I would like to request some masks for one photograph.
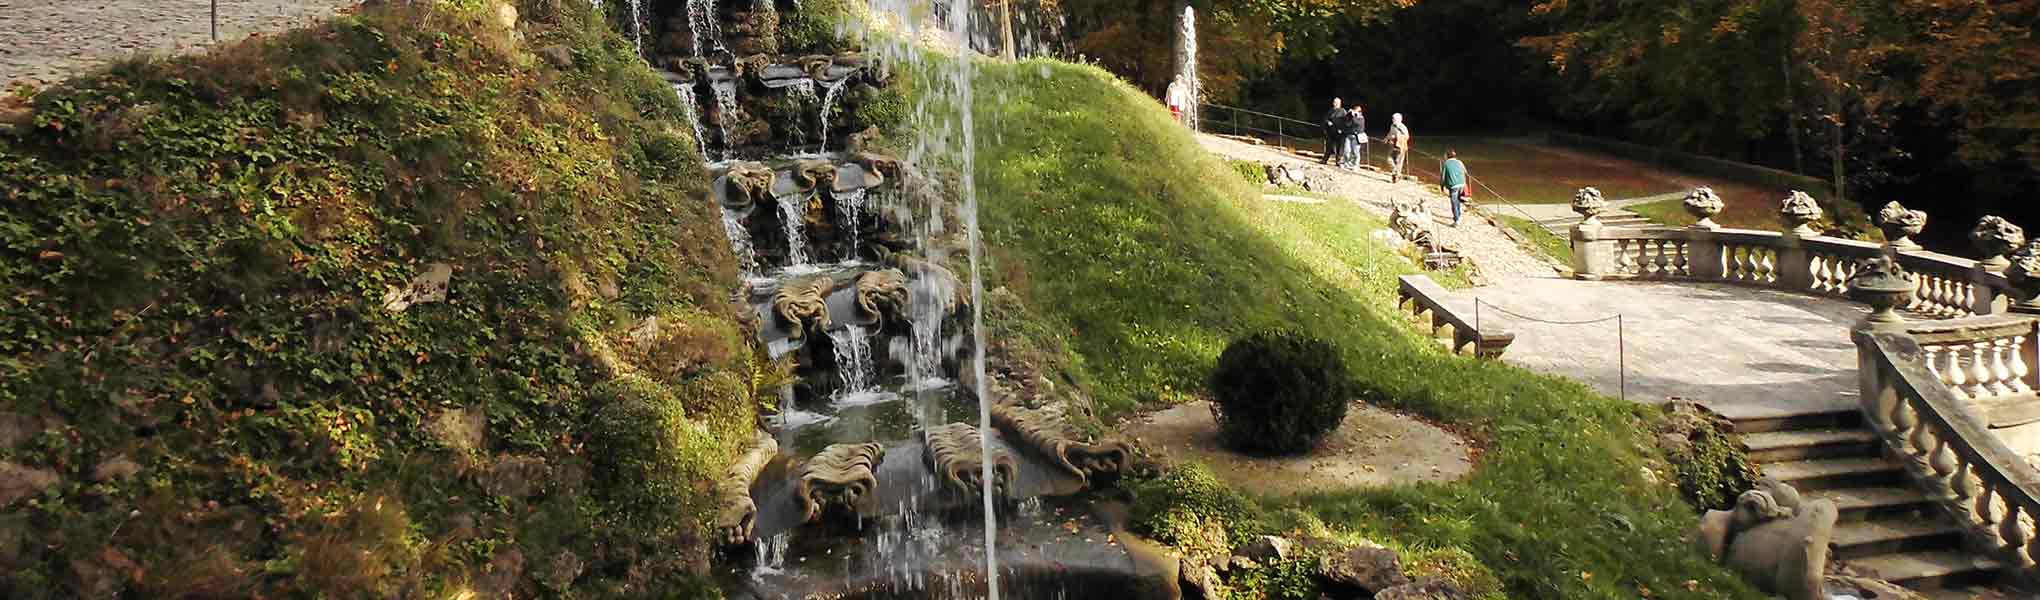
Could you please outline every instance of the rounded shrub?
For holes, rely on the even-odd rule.
[[[1349,373],[1337,349],[1322,341],[1298,332],[1263,332],[1233,342],[1221,353],[1210,383],[1216,402],[1213,409],[1223,440],[1234,449],[1245,452],[1271,454],[1295,454],[1309,451],[1342,422],[1353,394]]]

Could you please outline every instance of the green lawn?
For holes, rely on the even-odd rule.
[[[1495,215],[1503,224],[1528,238],[1536,249],[1563,265],[1571,265],[1573,260],[1571,242],[1568,238],[1555,234],[1531,221],[1518,217],[1506,215]]]
[[[1025,60],[1013,66],[988,65],[978,81],[979,187],[994,297],[1017,296],[1034,314],[987,320],[991,339],[1054,336],[1067,341],[1069,375],[1110,417],[1202,395],[1214,358],[1230,339],[1276,326],[1306,329],[1333,342],[1348,359],[1366,401],[1429,416],[1481,437],[1487,447],[1477,473],[1460,483],[1332,494],[1263,506],[1296,508],[1340,532],[1392,540],[1403,547],[1467,555],[1497,576],[1508,598],[1754,598],[1750,590],[1681,543],[1696,514],[1668,485],[1650,483],[1641,474],[1649,457],[1651,410],[1602,396],[1577,382],[1544,376],[1499,363],[1446,355],[1414,331],[1391,305],[1396,278],[1412,268],[1368,235],[1380,223],[1353,205],[1264,202],[1258,189],[1199,147],[1156,102],[1098,68]]]

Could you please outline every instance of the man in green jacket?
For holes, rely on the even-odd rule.
[[[1466,167],[1456,156],[1456,150],[1448,150],[1446,159],[1441,168],[1441,184],[1451,200],[1453,218],[1452,227],[1459,227],[1463,212],[1463,203],[1470,196],[1469,178]]]

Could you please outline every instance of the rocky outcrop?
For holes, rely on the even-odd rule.
[[[834,288],[834,280],[827,275],[786,282],[776,292],[773,299],[773,313],[788,332],[788,339],[803,340],[809,332],[821,333],[831,325],[827,304],[827,298]]]
[[[1764,591],[1780,595],[1789,600],[1824,600],[1823,584],[1829,544],[1838,514],[1837,506],[1829,499],[1804,501],[1795,488],[1767,476],[1758,481],[1757,487],[1741,494],[1733,511],[1708,511],[1701,519],[1695,539],[1699,547]]]
[[[952,492],[973,498],[984,491],[986,487],[983,477],[987,460],[981,434],[974,426],[960,423],[929,427],[923,432],[924,458],[943,484]],[[1016,463],[1004,450],[995,446],[990,449],[990,462],[994,479],[990,484],[990,493],[1002,499],[1008,498],[1012,483],[1017,475]]]
[[[1013,405],[998,405],[991,410],[992,423],[1006,436],[1050,459],[1052,463],[1087,481],[1116,478],[1131,468],[1132,450],[1128,444],[1117,440],[1099,440],[1085,434],[1072,424],[1062,408],[1057,405],[1034,409]]]
[[[876,471],[883,458],[885,447],[876,443],[830,445],[803,466],[796,491],[799,500],[804,508],[804,522],[816,522],[833,507],[860,516],[862,511],[861,500],[869,496],[877,487]]]
[[[795,182],[803,192],[812,192],[819,189],[833,189],[837,174],[837,167],[833,162],[826,160],[809,160],[797,163],[792,171]]]
[[[1432,219],[1421,198],[1394,202],[1390,220],[1390,228],[1406,241],[1428,251],[1434,242],[1431,227]]]
[[[758,430],[752,443],[742,455],[726,469],[716,488],[720,506],[715,525],[723,543],[730,545],[742,545],[754,539],[757,509],[750,490],[759,475],[777,454],[779,446],[771,434]]]
[[[1318,560],[1318,575],[1321,585],[1326,591],[1338,594],[1372,596],[1411,582],[1402,572],[1401,556],[1394,551],[1375,543],[1365,543],[1325,555]]]
[[[1384,590],[1374,595],[1374,600],[1467,600],[1470,596],[1449,580],[1430,578],[1401,585]]]

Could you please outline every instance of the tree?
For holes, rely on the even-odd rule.
[[[1204,95],[1216,98],[1235,98],[1248,78],[1274,69],[1285,57],[1315,58],[1338,51],[1336,33],[1349,23],[1381,19],[1396,9],[1412,6],[1416,0],[1190,0],[1198,12],[1199,74]],[[1074,48],[1088,58],[1153,93],[1160,93],[1174,75],[1171,57],[1174,40],[1173,24],[1181,6],[1180,0],[1061,0]]]

